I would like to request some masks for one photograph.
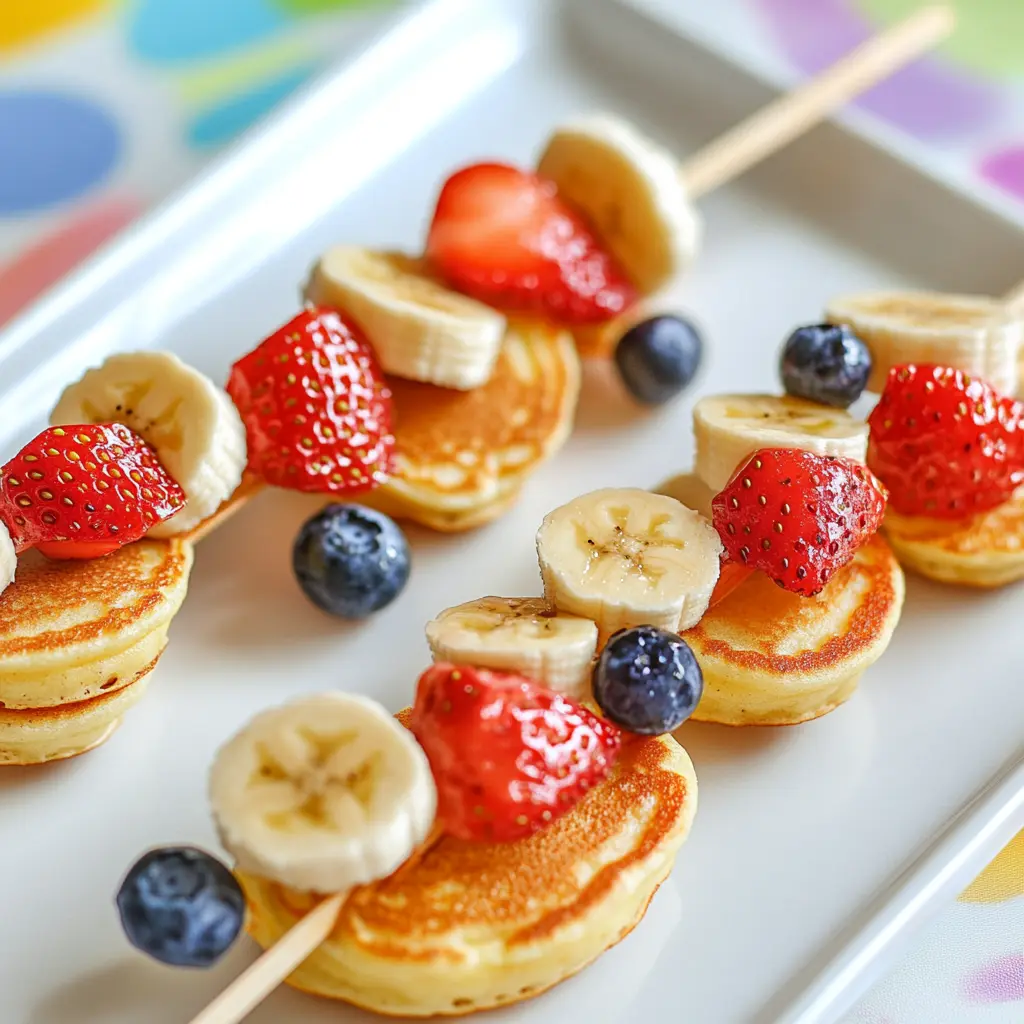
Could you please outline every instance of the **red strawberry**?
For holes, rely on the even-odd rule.
[[[505,164],[482,163],[458,171],[447,180],[440,194],[428,237],[427,254],[452,287],[504,311],[545,316],[558,323],[577,325],[604,322],[626,310],[636,299],[636,291],[610,255],[604,251],[582,218],[560,199],[553,183]]]
[[[359,330],[331,310],[309,308],[278,330],[233,366],[227,388],[246,425],[250,469],[273,485],[307,492],[354,493],[367,491],[385,480],[392,469],[394,439],[391,429],[391,396],[373,352]]]
[[[520,675],[441,663],[428,669],[419,679],[411,727],[427,755],[439,791],[439,818],[449,834],[468,840],[507,842],[524,838],[571,809],[594,785],[606,777],[622,743],[619,729],[566,698]]]
[[[990,386],[955,369],[930,365],[909,365],[892,368],[878,404],[869,418],[870,434],[868,464],[889,489],[892,506],[899,513],[940,518],[962,518],[1004,503],[1024,480],[1024,432],[1021,424],[1024,406],[1012,398],[1000,396]]]
[[[731,559],[767,573],[781,588],[808,597],[817,593],[881,525],[886,501],[885,490],[865,467],[851,460],[815,454],[797,449],[764,449],[754,453],[712,503],[714,524]]]
[[[107,554],[143,537],[152,526],[171,517],[186,504],[184,492],[167,474],[150,446],[122,424],[57,426],[45,430],[0,469],[0,519],[5,523],[19,552],[33,546],[49,557],[69,559],[92,558]]]

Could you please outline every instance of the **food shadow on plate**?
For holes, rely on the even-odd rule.
[[[740,727],[693,721],[688,721],[672,734],[687,751],[696,764],[732,764],[745,759],[761,757],[768,749],[792,742],[799,726],[774,727],[756,726]]]
[[[51,787],[62,784],[62,777],[78,768],[81,763],[80,757],[71,757],[40,764],[22,765],[0,764],[0,795],[6,789],[16,789],[20,792],[31,786]]]
[[[208,1003],[253,959],[253,948],[249,942],[238,944],[213,971],[200,971],[170,968],[156,963],[141,955],[130,955],[87,971],[56,987],[37,1004],[26,1019],[25,1024],[140,1024],[179,1024]],[[187,1000],[182,997],[186,991],[190,994]],[[183,1009],[186,1004],[192,1011]]]
[[[328,614],[315,606],[302,592],[292,568],[292,549],[303,523],[327,505],[347,500],[326,495],[308,495],[268,489],[254,497],[243,509],[198,544],[190,587],[179,621],[199,642],[249,649],[261,646],[275,646],[285,637],[290,644],[333,640],[365,625],[363,620],[348,620]],[[387,615],[390,608],[396,608],[415,585],[418,561],[440,547],[447,559],[479,531],[462,534],[440,534],[402,520],[399,525],[408,540],[412,564],[410,580],[392,604],[375,615]],[[192,606],[202,604],[204,614],[192,617]],[[347,501],[359,503],[358,496]]]
[[[582,361],[582,375],[580,396],[575,416],[574,430],[579,432],[608,433],[621,431],[635,421],[645,419],[654,412],[631,397],[620,380],[612,360],[586,359]]]

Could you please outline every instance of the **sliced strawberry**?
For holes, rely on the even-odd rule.
[[[891,370],[884,390],[869,419],[870,433],[868,464],[889,489],[891,505],[899,513],[951,519],[962,518],[1004,503],[1024,480],[1024,404],[1000,395],[984,382],[955,369],[931,365],[905,365]]]
[[[352,494],[369,490],[386,480],[392,468],[394,441],[391,428],[391,396],[371,347],[356,327],[342,320],[335,311],[309,308],[290,321],[233,366],[227,388],[246,425],[250,469],[273,485],[300,491]]]
[[[798,449],[765,449],[755,452],[712,503],[713,521],[731,560],[765,572],[782,588],[807,597],[819,593],[832,576],[852,559],[857,549],[879,529],[885,510],[885,490],[865,467],[851,460],[822,456]]]
[[[99,557],[143,537],[152,526],[171,517],[185,505],[184,491],[171,479],[148,444],[122,424],[57,426],[45,430],[0,469],[0,518],[7,527],[19,551],[35,546],[50,558],[79,559]]]
[[[520,675],[441,663],[428,669],[419,680],[411,727],[427,755],[438,788],[440,820],[449,834],[468,840],[506,842],[524,838],[571,809],[594,785],[606,777],[622,743],[618,728],[562,696]]]
[[[619,315],[636,300],[636,291],[608,252],[604,251],[581,216],[559,199],[554,184],[510,165],[483,163],[464,168],[451,176],[442,188],[429,233],[426,253],[452,287],[507,312],[545,316],[557,323],[576,325],[600,323]]]

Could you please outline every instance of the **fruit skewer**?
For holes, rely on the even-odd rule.
[[[669,237],[680,222],[691,222],[690,201],[723,186],[798,137],[847,102],[942,41],[954,28],[954,15],[947,5],[930,6],[861,45],[807,85],[783,96],[747,118],[680,165],[641,138],[608,139],[611,148],[598,144],[590,174],[615,173],[624,189],[623,175],[635,177],[642,191],[661,175],[678,179],[681,186],[670,190],[675,213],[660,212],[664,223],[656,224],[643,211],[631,210],[626,221],[645,228],[644,235],[663,235],[661,249],[676,254],[653,270],[639,266],[648,260],[636,258],[636,243],[611,224],[602,232],[606,211],[588,207],[587,197],[567,186],[565,196],[591,218],[599,239],[615,250],[639,285],[653,284],[682,270],[692,251],[680,255],[680,239]],[[421,277],[423,261],[341,248],[325,255],[307,286],[307,297],[315,302],[347,308],[362,321],[379,326],[377,354],[385,371],[448,387],[471,388],[486,385],[486,369],[492,366],[501,333],[490,321],[502,319],[497,312],[449,292],[450,299],[477,310],[447,310],[467,333],[463,340],[448,339],[459,351],[443,357],[435,323],[427,332],[432,344],[417,341],[418,355],[409,354],[411,332],[422,336],[424,328],[408,321],[410,305],[425,287],[441,295],[442,289]],[[627,388],[642,401],[665,402],[691,381],[699,361],[699,339],[681,323],[670,323],[668,334],[655,339],[653,329],[633,339],[638,344],[624,347],[620,367]],[[558,152],[558,132],[539,168],[573,177],[572,164],[587,153],[570,141]],[[474,378],[436,376],[443,370],[466,369],[459,360],[480,359],[483,348],[492,353],[485,369],[474,365]],[[260,487],[251,485],[226,504],[224,517],[238,510]],[[618,319],[595,325],[596,333],[607,336],[618,327]],[[575,332],[581,351],[585,351],[588,326]],[[418,518],[410,509],[391,509],[386,501],[381,510]],[[479,354],[472,354],[483,329],[489,337]],[[632,196],[634,205],[645,199],[660,207],[654,194]],[[624,169],[602,161],[631,160],[637,163]],[[674,354],[665,363],[665,354],[649,351],[667,346]],[[470,321],[488,315],[483,326]],[[385,278],[395,291],[389,299]],[[404,296],[403,282],[412,289]]]
[[[937,44],[951,32],[955,20],[948,6],[935,6],[924,10],[858,48],[805,87],[778,100],[735,127],[685,164],[681,172],[690,196],[703,195],[739,175],[792,140],[852,98]],[[326,899],[221,993],[191,1024],[233,1024],[242,1019],[324,940],[333,928],[344,898],[336,895]]]

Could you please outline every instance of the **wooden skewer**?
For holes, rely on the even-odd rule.
[[[189,1024],[238,1024],[269,995],[329,937],[349,893],[343,892],[327,897],[301,919],[276,943],[268,949],[196,1016]],[[444,833],[440,824],[436,821],[428,836],[390,878],[400,877],[419,863],[427,851],[441,839]]]
[[[243,1019],[260,1003],[331,934],[348,893],[338,893],[324,900],[308,913],[277,942],[254,962],[192,1020],[191,1024],[232,1024]]]
[[[930,6],[868,41],[804,87],[776,101],[722,136],[686,163],[681,170],[691,197],[702,195],[726,183],[800,135],[847,102],[934,46],[951,33],[956,20],[948,5]],[[331,934],[347,894],[336,894],[320,903],[192,1020],[191,1024],[238,1024]],[[440,837],[436,829],[413,858]]]
[[[945,39],[955,28],[955,14],[949,6],[943,4],[925,8],[859,46],[805,86],[778,99],[725,133],[685,163],[681,172],[691,198],[696,198],[721,186],[797,138],[837,109]]]

